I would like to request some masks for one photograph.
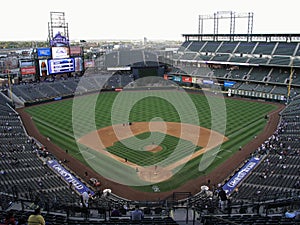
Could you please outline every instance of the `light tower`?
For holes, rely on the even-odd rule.
[[[236,23],[236,19],[247,18],[248,20],[247,33],[249,37],[247,38],[250,38],[250,34],[252,34],[253,30],[253,12],[243,13],[238,13],[231,11],[219,11],[211,15],[199,15],[199,25],[198,32],[199,34],[203,34],[204,22],[204,20],[213,20],[214,24],[214,27],[213,34],[217,36],[219,33],[219,20],[222,19],[229,19],[230,21],[230,33],[231,35],[235,34]]]
[[[68,23],[65,22],[65,13],[63,12],[50,12],[50,22],[48,22],[48,37],[49,43],[58,33],[63,36],[69,41],[69,34],[68,27]]]

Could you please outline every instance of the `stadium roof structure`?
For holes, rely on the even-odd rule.
[[[268,41],[287,42],[300,42],[300,33],[270,33],[268,34],[182,34],[186,41],[238,41]]]
[[[275,33],[273,34],[183,34],[185,40],[181,47],[179,48],[177,61],[186,62],[197,62],[212,63],[232,65],[257,66],[272,66],[290,68],[300,68],[300,34],[291,33],[283,34]]]
[[[191,83],[195,84],[202,83],[198,79],[208,80],[214,78],[221,84],[230,81],[237,82],[233,87],[238,91],[233,94],[271,99],[285,100],[285,96],[292,97],[300,92],[300,79],[298,75],[300,68],[300,33],[279,33],[257,34],[217,34],[181,34],[186,39],[179,48],[178,51],[171,56],[172,64],[183,69],[185,73],[181,71],[170,71],[168,79],[174,80],[187,76],[191,77]],[[266,92],[269,92],[272,96],[263,97]]]

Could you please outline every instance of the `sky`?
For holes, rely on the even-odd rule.
[[[298,5],[296,0],[275,1],[267,0],[186,0],[182,1],[170,0],[89,0],[82,1],[58,0],[51,0],[47,1],[43,0],[10,0],[1,2],[0,25],[1,23],[0,41],[46,41],[48,36],[48,22],[50,22],[50,12],[65,12],[65,19],[68,24],[70,40],[121,40],[141,40],[145,37],[149,40],[184,40],[181,34],[194,34],[198,33],[199,15],[212,15],[219,11],[230,11],[238,13],[246,13],[253,12],[253,33],[300,33],[300,17]],[[236,28],[235,33],[247,33],[247,18],[236,19]],[[229,20],[219,20],[219,33],[229,33]],[[205,20],[203,28],[205,33],[213,33],[213,25],[212,20]]]

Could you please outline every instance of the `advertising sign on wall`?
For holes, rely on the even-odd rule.
[[[181,77],[179,76],[173,76],[173,80],[179,82],[181,82]]]
[[[73,175],[66,169],[55,160],[50,160],[48,161],[47,162],[48,166],[56,172],[62,179],[68,183],[71,183],[74,188],[81,194],[84,192],[86,192],[90,191],[90,192],[93,196],[94,192],[91,190],[85,185],[76,177]]]
[[[191,83],[192,83],[192,77],[186,76],[182,76],[182,82]]]
[[[22,67],[21,70],[21,75],[35,74],[36,73],[36,69],[35,66],[32,66],[28,67]]]
[[[236,82],[234,81],[224,81],[224,87],[233,87]]]
[[[197,77],[193,77],[192,79],[192,83],[197,84],[202,84],[203,83],[202,80],[204,79]]]
[[[69,48],[67,47],[52,47],[52,58],[54,59],[58,59],[69,58],[70,56],[69,52]]]
[[[39,66],[40,76],[45,76],[49,75],[48,68],[47,60],[39,60]]]
[[[59,33],[61,32],[59,32],[52,38],[54,39],[50,40],[50,45],[53,46],[69,46],[69,40],[64,36]]]
[[[94,61],[85,61],[84,63],[84,67],[87,68],[95,67],[95,65]]]
[[[51,49],[49,48],[39,48],[38,47],[37,52],[38,57],[51,57]]]
[[[81,47],[79,46],[70,46],[70,55],[73,56],[78,56],[82,55],[81,52]]]
[[[80,57],[76,57],[75,59],[74,57],[75,63],[75,72],[78,72],[83,71],[83,59]]]
[[[223,188],[226,193],[226,194],[230,195],[241,182],[245,179],[247,175],[249,175],[252,170],[257,166],[261,159],[257,157],[253,157],[235,174],[231,177],[231,178],[223,187]]]

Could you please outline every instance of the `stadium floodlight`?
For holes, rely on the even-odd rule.
[[[214,22],[213,28],[214,34],[216,36],[219,32],[219,20],[222,19],[229,19],[230,21],[230,34],[235,34],[236,23],[236,19],[246,18],[248,19],[247,34],[252,34],[253,28],[253,12],[242,13],[238,13],[231,11],[218,11],[212,15],[199,15],[199,19],[198,32],[199,34],[203,34],[204,22],[204,20],[213,20]]]

